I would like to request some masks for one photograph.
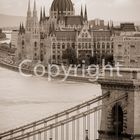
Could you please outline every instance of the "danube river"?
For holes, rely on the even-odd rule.
[[[92,84],[83,83],[69,82],[68,81],[64,82],[55,81],[51,82],[48,82],[46,78],[31,77],[29,78],[21,76],[19,73],[11,71],[6,69],[0,68],[0,132],[2,132],[28,123],[34,121],[38,120],[63,110],[69,108],[82,102],[90,99],[93,98],[98,95],[102,93],[101,92],[100,86]]]

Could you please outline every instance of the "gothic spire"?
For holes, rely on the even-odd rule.
[[[22,21],[22,23],[21,27],[22,33],[25,33],[24,25]]]
[[[24,26],[22,21],[22,29],[24,29]]]
[[[21,33],[21,22],[19,28],[19,33]]]
[[[81,16],[83,19],[83,9],[81,4]]]
[[[41,6],[40,17],[40,22],[41,22],[43,18],[42,15],[42,8]]]
[[[33,17],[37,17],[37,13],[36,4],[36,0],[34,0],[34,4],[33,13]]]
[[[31,11],[30,6],[30,0],[28,2],[28,11]]]
[[[87,20],[87,9],[85,4],[85,13],[84,18],[86,22]]]
[[[31,17],[31,9],[30,4],[30,0],[28,2],[28,6],[27,17]]]
[[[34,0],[34,11],[36,11],[36,0]]]
[[[21,22],[20,24],[20,30],[21,28]]]
[[[107,29],[110,30],[110,25],[108,21],[108,24]]]
[[[112,30],[114,28],[114,24],[112,20]]]
[[[46,15],[45,11],[45,7],[44,5],[43,15],[43,19],[45,19]]]

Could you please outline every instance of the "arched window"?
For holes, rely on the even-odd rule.
[[[113,50],[114,45],[113,41],[111,45],[111,46]]]
[[[34,42],[34,46],[37,47],[37,42]]]
[[[72,47],[74,50],[75,46],[75,43],[72,43]]]
[[[65,44],[62,44],[62,49],[65,49]]]
[[[91,48],[91,43],[89,43],[89,48]]]
[[[53,59],[56,59],[56,57],[57,56],[53,55]]]
[[[58,55],[57,58],[60,59],[60,55]]]
[[[55,49],[55,43],[53,43],[53,49]]]
[[[58,43],[58,49],[60,49],[60,43]]]
[[[102,46],[102,48],[105,49],[105,43],[103,41]]]
[[[81,43],[78,44],[79,48],[80,50],[81,48]]]
[[[22,46],[25,44],[23,39],[22,42]]]
[[[97,46],[97,48],[100,49],[100,43],[98,41]]]
[[[110,47],[110,44],[108,42],[107,44],[107,49],[111,48]]]
[[[86,49],[88,45],[86,42],[85,45]]]
[[[37,42],[34,42],[34,48],[36,52],[37,49]]]
[[[94,43],[94,48],[96,48],[96,43]]]
[[[34,60],[37,60],[37,53],[35,53],[34,56]]]
[[[43,51],[41,51],[40,60],[42,63],[44,59],[43,56]]]

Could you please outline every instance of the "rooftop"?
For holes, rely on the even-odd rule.
[[[65,20],[65,24],[66,26],[69,25],[77,25],[75,26],[79,25],[83,25],[83,20],[81,16],[65,16],[64,19]]]
[[[76,31],[57,31],[55,32],[57,40],[73,40],[73,42],[76,38]]]
[[[140,32],[121,32],[120,36],[135,37],[140,37]]]

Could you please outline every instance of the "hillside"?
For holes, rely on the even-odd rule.
[[[8,27],[19,26],[20,22],[24,22],[25,24],[25,17],[18,16],[14,16],[8,15],[0,14],[0,27]]]

